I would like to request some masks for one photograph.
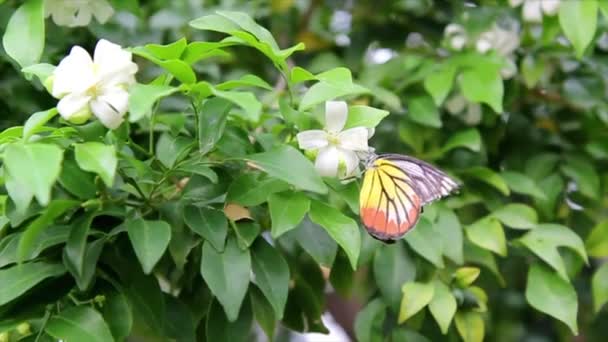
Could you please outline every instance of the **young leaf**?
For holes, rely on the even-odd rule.
[[[586,239],[585,244],[587,251],[589,255],[594,257],[601,258],[608,257],[608,221],[604,221],[599,223],[593,228],[591,232]]]
[[[537,226],[538,217],[534,209],[526,205],[518,203],[510,203],[492,212],[491,216],[499,220],[509,227],[519,229],[531,229]]]
[[[401,241],[392,245],[382,245],[376,251],[373,262],[373,270],[374,278],[382,296],[385,300],[385,302],[395,309],[397,309],[401,300],[402,294],[402,287],[404,283],[415,281],[416,275],[416,266],[414,261]]]
[[[455,318],[455,324],[458,332],[464,342],[482,342],[484,338],[485,332],[484,322],[482,317],[480,313],[472,311],[463,311],[456,313]]]
[[[440,328],[442,333],[446,335],[452,320],[457,310],[457,302],[449,287],[441,281],[436,279],[434,282],[434,291],[432,299],[428,305],[430,311]]]
[[[184,209],[184,219],[187,225],[196,233],[202,237],[212,245],[218,251],[223,251],[228,230],[228,222],[224,213],[218,210],[190,205]]]
[[[152,84],[136,84],[131,87],[129,97],[129,122],[136,122],[146,116],[150,116],[155,102],[180,90],[175,87]]]
[[[578,335],[577,318],[578,304],[576,292],[572,285],[555,273],[546,267],[538,263],[534,263],[530,267],[525,295],[527,300],[530,305],[540,311],[552,316],[568,325],[574,335]]]
[[[114,339],[108,326],[99,312],[88,306],[75,306],[64,310],[50,318],[45,328],[45,332],[57,340],[70,341],[112,342]]]
[[[284,192],[272,194],[268,197],[268,203],[272,226],[272,234],[273,238],[277,238],[284,233],[294,228],[296,228],[310,209],[310,199],[305,195],[299,192]]]
[[[58,114],[57,108],[53,108],[46,111],[37,112],[31,115],[28,119],[24,125],[23,130],[23,139],[26,143],[32,135],[37,133],[45,124]]]
[[[12,266],[12,267],[0,270],[0,283],[4,285],[0,289],[0,306],[5,304],[17,298],[36,285],[46,279],[52,277],[56,277],[65,273],[65,269],[63,265],[59,264],[53,264],[42,262],[33,262]]]
[[[127,222],[126,223],[128,235],[136,254],[145,274],[150,274],[153,268],[163,255],[168,246],[171,236],[171,228],[169,224],[163,221],[151,221],[138,218]]]
[[[594,307],[595,312],[598,313],[607,302],[608,304],[608,263],[603,263],[597,270],[593,275],[591,284]]]
[[[389,115],[389,112],[385,110],[382,110],[371,107],[359,105],[355,105],[348,108],[348,113],[347,120],[345,124],[344,129],[362,126],[363,127],[373,128],[377,126],[385,117]]]
[[[302,154],[292,147],[287,145],[283,145],[270,151],[247,156],[247,158],[251,163],[271,176],[285,181],[301,189],[319,193],[327,193],[327,188],[309,160],[305,158]]]
[[[113,185],[116,169],[118,162],[116,155],[116,151],[114,146],[95,142],[88,142],[75,145],[75,158],[80,168],[86,171],[97,173],[109,188]]]
[[[596,31],[597,26],[598,6],[598,1],[566,1],[560,3],[559,16],[559,22],[565,35],[574,47],[576,54],[580,60],[583,56],[586,48],[591,43]]]
[[[503,228],[499,221],[491,217],[479,220],[465,228],[470,241],[481,247],[496,253],[501,256],[506,256],[507,254],[506,240]]]
[[[402,323],[417,313],[430,303],[433,297],[435,288],[433,283],[408,282],[404,284],[402,289],[403,295],[399,312],[398,322]]]
[[[239,316],[240,308],[248,288],[251,269],[251,259],[249,250],[241,250],[238,246],[236,238],[230,237],[227,242],[224,250],[221,254],[209,243],[204,243],[202,250],[201,273],[208,286],[221,304],[227,317],[230,322],[235,322]]]
[[[356,269],[358,258],[361,246],[359,228],[356,222],[352,219],[344,215],[336,209],[318,201],[312,201],[311,205],[310,216],[311,220],[324,228],[329,234],[343,249],[346,253],[351,263],[352,268]]]
[[[5,52],[12,58],[22,67],[28,66],[38,62],[43,52],[45,39],[44,0],[28,0],[15,11],[8,22],[2,41]]]
[[[282,319],[288,293],[289,287],[290,274],[288,264],[280,253],[263,239],[257,239],[252,248],[252,268],[255,279],[254,282],[271,304],[275,312],[275,316],[278,320]]]

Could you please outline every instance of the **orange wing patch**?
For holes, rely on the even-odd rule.
[[[409,184],[410,180],[406,173],[391,161],[379,159],[374,162],[373,166],[366,171],[360,195],[360,212],[361,218],[368,231],[373,237],[385,241],[391,241],[400,238],[416,224],[420,213],[421,202],[419,196]]]

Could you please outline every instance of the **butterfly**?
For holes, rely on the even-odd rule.
[[[387,243],[391,243],[402,237],[416,225],[423,205],[448,195],[459,187],[457,182],[435,167],[423,161],[408,156],[395,154],[385,154],[379,155],[371,154],[366,163],[366,168],[360,193],[360,217],[367,230],[372,237]]]

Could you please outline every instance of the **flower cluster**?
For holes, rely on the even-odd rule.
[[[123,122],[123,118],[128,108],[128,87],[135,83],[135,74],[139,68],[132,60],[132,54],[124,50],[118,45],[102,39],[96,45],[93,58],[80,46],[73,47],[69,55],[62,60],[54,71],[52,77],[51,94],[56,98],[60,99],[57,108],[63,118],[74,123],[82,123],[88,120],[93,113],[107,128],[115,129]]]
[[[543,15],[554,16],[559,10],[560,0],[509,0],[510,7],[517,7],[523,4],[522,15],[524,20],[528,22],[537,23],[541,23],[543,19]]]
[[[108,21],[113,14],[114,10],[107,0],[46,0],[45,5],[45,17],[52,17],[52,19],[57,25],[71,27],[85,26],[89,24],[93,17],[102,24]]]
[[[297,134],[297,140],[300,148],[316,155],[315,167],[321,176],[344,178],[353,175],[357,169],[359,164],[359,157],[357,152],[369,152],[368,141],[370,137],[369,130],[365,127],[355,127],[344,130],[348,114],[348,107],[345,101],[327,101],[325,107],[325,126],[323,130],[311,130],[303,131]]]

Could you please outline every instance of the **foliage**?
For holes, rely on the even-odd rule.
[[[328,332],[321,315],[328,307],[325,292],[329,284],[342,298],[362,306],[353,325],[344,328],[360,341],[461,339],[465,341],[530,339],[569,340],[574,334],[590,341],[603,339],[607,332],[608,274],[608,189],[608,107],[605,101],[608,7],[603,1],[561,1],[559,13],[542,17],[540,23],[521,21],[521,8],[511,8],[508,1],[356,1],[342,7],[340,2],[304,1],[112,1],[116,14],[105,24],[94,22],[83,28],[61,27],[44,18],[46,0],[0,1],[3,48],[0,53],[0,108],[4,115],[0,140],[2,164],[0,226],[0,340],[120,341],[132,336],[143,340],[218,341],[250,340],[257,323],[270,338],[285,330]],[[358,183],[319,177],[310,154],[297,149],[296,133],[322,127],[323,103],[332,100],[349,101],[349,115],[345,128],[362,126],[376,131],[370,143],[377,152],[404,153],[436,164],[462,182],[460,193],[426,207],[416,228],[395,244],[385,245],[368,236],[358,217]],[[138,65],[137,83],[129,88],[128,119],[116,129],[108,129],[99,121],[78,122],[58,116],[57,101],[49,95],[54,68],[74,44],[91,51],[101,37],[128,48]],[[518,47],[506,52],[499,43],[507,33],[513,31]],[[451,35],[448,24],[461,25]]]

